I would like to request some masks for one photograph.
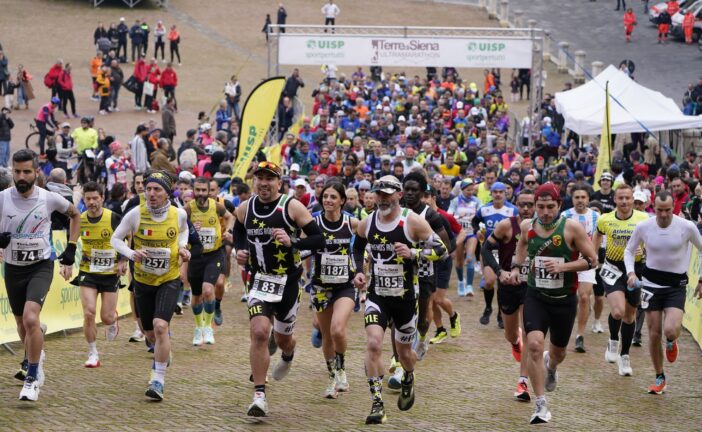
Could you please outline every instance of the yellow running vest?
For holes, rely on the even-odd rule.
[[[112,212],[108,209],[104,209],[99,221],[95,223],[91,223],[88,218],[88,211],[82,212],[80,225],[82,248],[82,259],[80,263],[80,270],[86,273],[102,275],[116,275],[116,267],[117,251],[109,244],[113,233],[112,224]]]
[[[190,220],[197,230],[199,238],[203,246],[203,253],[208,253],[220,249],[222,237],[222,230],[217,213],[216,201],[208,197],[208,209],[204,212],[197,206],[196,199],[189,202],[190,210]]]
[[[177,208],[170,206],[166,219],[162,222],[155,222],[143,201],[140,205],[140,222],[138,230],[133,234],[134,250],[146,250],[149,256],[140,263],[135,263],[134,277],[137,282],[148,285],[156,286],[179,278],[178,245],[178,217]]]

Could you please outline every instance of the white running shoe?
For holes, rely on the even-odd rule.
[[[609,339],[607,347],[605,354],[605,360],[610,363],[616,363],[619,357],[619,341]]]
[[[203,331],[204,343],[210,345],[214,344],[215,342],[213,331],[212,327],[208,326],[203,329]]]
[[[272,373],[272,377],[277,381],[281,380],[286,377],[290,370],[291,369],[292,361],[286,361],[281,358],[276,364],[273,369]]]
[[[342,392],[348,392],[350,387],[347,378],[347,374],[346,376],[345,370],[340,369],[336,371],[335,380],[336,378],[336,385],[335,387],[337,391]]]
[[[633,376],[633,370],[631,366],[630,359],[630,355],[621,355],[617,360],[619,371],[619,375],[624,376]]]
[[[192,342],[193,346],[199,346],[203,345],[204,342],[203,329],[199,327],[196,327],[194,331],[194,337]]]
[[[537,401],[534,412],[531,417],[530,424],[534,424],[547,423],[551,420],[551,414],[547,407],[546,401]]]
[[[45,381],[44,364],[45,359],[46,355],[44,350],[42,350],[40,356],[39,366],[38,367],[36,380],[40,388],[43,386]]]
[[[599,320],[595,320],[593,323],[592,328],[592,332],[597,334],[598,333],[604,333],[604,330],[600,321]]]
[[[87,368],[98,368],[100,365],[99,354],[97,353],[89,353],[89,357],[87,361],[83,365]]]
[[[265,393],[261,392],[255,392],[253,402],[249,405],[247,415],[254,417],[263,417],[267,416],[268,406]]]
[[[136,328],[134,332],[132,334],[129,339],[129,342],[140,342],[144,341],[144,335],[140,329]]]
[[[119,333],[119,324],[117,319],[114,323],[106,327],[106,339],[109,343],[110,342],[114,341],[117,337]]]
[[[337,399],[338,395],[338,391],[336,389],[336,376],[329,378],[329,382],[327,387],[325,391],[325,398],[330,399]]]
[[[555,390],[557,385],[558,378],[558,374],[556,370],[550,369],[550,356],[549,351],[545,351],[544,354],[545,379],[545,387],[546,391],[551,392]]]
[[[398,366],[395,371],[393,375],[388,379],[388,388],[392,390],[399,391],[401,388],[401,384],[404,373],[403,366]]]
[[[422,361],[426,355],[429,349],[429,341],[430,340],[426,339],[423,341],[419,340],[417,345],[416,350],[417,361]]]
[[[464,296],[469,297],[473,297],[474,295],[474,290],[472,285],[471,284],[467,284],[465,288],[464,295]]]
[[[40,387],[38,381],[32,377],[28,377],[25,381],[19,396],[19,400],[26,401],[37,401],[40,391]]]

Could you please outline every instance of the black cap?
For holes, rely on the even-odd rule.
[[[186,134],[187,137],[189,138],[195,136],[197,134],[197,130],[193,129],[189,129]]]

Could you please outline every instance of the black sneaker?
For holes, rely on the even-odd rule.
[[[20,363],[21,367],[20,368],[14,376],[17,379],[24,382],[27,376],[28,366],[28,361],[29,360],[25,359]]]
[[[498,328],[503,329],[504,329],[504,323],[502,318],[501,313],[502,312],[498,311],[497,318],[497,324]]]
[[[269,337],[268,346],[269,355],[273,356],[277,350],[277,345],[275,340],[273,331],[271,331],[271,333]]]
[[[373,402],[370,414],[367,417],[365,423],[368,424],[381,424],[385,423],[387,419],[384,408],[384,405],[382,401]]]
[[[483,313],[479,320],[480,324],[484,325],[488,325],[489,323],[492,310],[491,308],[485,308]]]
[[[575,340],[575,344],[574,351],[578,353],[585,353],[586,351],[585,347],[584,346],[584,337],[580,335],[578,335]]]
[[[642,346],[642,342],[641,335],[634,335],[633,339],[632,340],[632,345],[636,347],[640,347]]]
[[[182,316],[183,314],[182,306],[179,304],[177,304],[174,311],[175,315]]]
[[[414,380],[408,384],[403,380],[401,384],[401,393],[398,399],[398,408],[402,411],[406,411],[412,408],[415,400],[414,385]]]

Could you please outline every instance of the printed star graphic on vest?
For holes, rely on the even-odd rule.
[[[329,234],[327,238],[330,240],[334,240],[334,238],[335,238],[333,234]]]
[[[271,242],[277,247],[283,246],[281,245],[283,244],[276,239]]]
[[[273,255],[277,260],[278,261],[284,261],[286,256],[284,252],[280,250],[278,250],[278,253],[274,255]]]
[[[403,258],[399,256],[398,255],[395,259],[395,262],[398,264],[404,264],[404,258]]]
[[[348,249],[344,247],[340,251],[341,255],[348,255]]]
[[[374,235],[374,239],[377,240],[380,238],[379,234],[377,233],[375,234]]]
[[[257,218],[254,218],[252,221],[254,225],[258,225],[259,222]]]
[[[281,275],[286,274],[287,270],[287,267],[283,267],[282,264],[277,268],[273,270],[277,275]]]
[[[386,244],[388,240],[387,239],[386,237],[382,237],[380,240],[380,241],[382,244]]]
[[[262,221],[258,223],[260,229],[261,228],[265,228],[266,224],[265,226],[265,223]]]

